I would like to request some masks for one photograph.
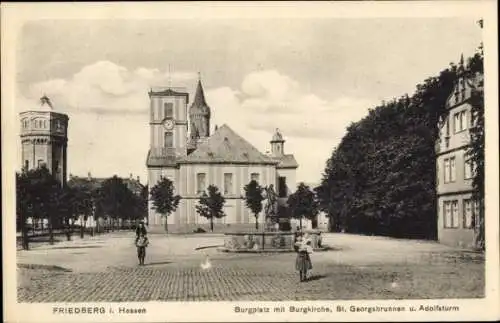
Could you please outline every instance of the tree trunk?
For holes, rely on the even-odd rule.
[[[300,226],[300,230],[302,231],[302,227],[303,229],[302,224],[302,217],[300,217],[299,222]]]
[[[53,227],[52,218],[53,217],[49,216],[48,221],[49,237],[49,242],[51,246],[52,244],[53,246],[54,242]]]
[[[165,228],[165,232],[168,233],[168,217],[169,216],[165,215],[165,222],[164,226]]]
[[[214,228],[213,217],[210,218],[210,222],[211,232],[215,231],[214,230]]]
[[[259,229],[258,220],[258,214],[255,214],[255,218],[256,220],[255,227],[257,231]]]
[[[22,215],[22,224],[21,228],[22,242],[22,246],[24,250],[29,250],[29,243],[28,230],[26,222],[26,219],[24,215]]]
[[[84,239],[84,216],[82,215],[80,215],[80,238],[83,239]]]
[[[99,217],[97,217],[95,218],[96,224],[96,233],[99,234],[100,228],[100,224]]]

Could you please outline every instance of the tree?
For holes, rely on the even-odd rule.
[[[168,232],[168,221],[167,217],[173,212],[177,209],[180,200],[180,196],[174,194],[175,189],[172,181],[167,178],[162,178],[155,186],[151,188],[151,192],[150,195],[153,203],[153,207],[155,211],[161,214],[165,217],[165,231]]]
[[[122,218],[128,216],[130,211],[130,201],[132,193],[122,179],[116,176],[106,179],[103,183],[101,187],[101,200],[100,202],[104,213],[110,216],[112,221],[112,230],[114,230],[115,224],[117,220]]]
[[[318,212],[318,206],[316,200],[315,195],[308,186],[301,182],[298,186],[296,191],[288,197],[287,203],[291,211],[292,218],[299,219],[300,223],[300,227],[302,228],[302,220],[304,217],[311,220],[315,218]]]
[[[26,223],[27,218],[31,217],[33,225],[38,219],[43,220],[48,219],[50,245],[54,243],[54,236],[53,234],[54,224],[57,224],[60,219],[60,214],[62,191],[61,185],[44,165],[42,167],[31,170],[25,170],[16,176],[17,207],[16,208],[18,215],[18,223],[21,227],[23,239],[23,248],[28,248],[28,241]]]
[[[263,193],[264,189],[254,180],[252,180],[244,187],[245,193],[245,202],[247,207],[251,210],[254,215],[256,219],[256,228],[258,231],[258,216],[262,209],[262,202],[264,199]]]
[[[225,203],[225,198],[221,194],[216,186],[210,185],[207,190],[208,190],[208,195],[204,191],[199,200],[198,205],[196,205],[196,210],[200,216],[210,219],[210,228],[213,233],[213,222],[214,218],[221,218],[227,215],[223,212],[223,208]]]

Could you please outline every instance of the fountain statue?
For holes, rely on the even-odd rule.
[[[265,187],[265,193],[264,197],[266,198],[266,202],[264,210],[265,216],[265,224],[264,231],[275,231],[277,230],[276,226],[278,221],[277,207],[278,207],[277,199],[277,195],[274,190],[273,184],[268,185],[270,186]]]

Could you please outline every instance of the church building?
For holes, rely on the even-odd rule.
[[[283,205],[296,186],[296,170],[298,165],[293,154],[285,154],[285,141],[278,129],[270,139],[271,153],[263,154],[228,125],[224,124],[211,132],[211,116],[213,112],[206,101],[201,80],[198,81],[194,99],[188,110],[189,96],[186,90],[170,88],[149,91],[150,103],[150,147],[147,158],[148,178],[148,186],[150,190],[163,177],[169,178],[174,183],[176,194],[180,195],[181,199],[177,210],[168,216],[168,227],[170,232],[191,232],[198,228],[208,229],[209,220],[197,214],[195,207],[201,195],[210,184],[218,187],[226,202],[224,207],[225,217],[215,220],[215,228],[238,229],[250,229],[255,227],[255,217],[245,205],[244,194],[244,186],[254,179],[263,187],[273,184],[278,198],[278,204]],[[149,201],[149,210],[148,223],[149,227],[164,225],[165,218],[154,210],[152,201]],[[258,220],[260,225],[264,225],[264,216],[262,213]]]

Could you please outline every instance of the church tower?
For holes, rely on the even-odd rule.
[[[194,150],[199,142],[209,137],[210,135],[210,121],[211,113],[210,108],[206,102],[203,87],[200,78],[198,82],[194,100],[189,110],[190,126],[190,135],[188,149],[188,153]]]
[[[182,157],[186,155],[187,138],[187,113],[188,93],[179,89],[179,91],[169,88],[156,90],[151,89],[149,93],[150,101],[150,149],[148,159],[148,166],[167,166],[169,161],[175,162],[178,157]]]
[[[50,100],[47,96],[43,96],[40,100],[40,106],[33,110],[22,112],[20,113],[21,129],[20,134],[22,146],[22,166],[23,170],[28,170],[44,166],[48,169],[63,186],[66,184],[67,168],[67,134],[69,117],[66,114],[54,112],[52,104]]]
[[[282,136],[278,128],[276,131],[273,136],[271,142],[270,140],[271,146],[271,152],[273,157],[282,157],[284,154],[284,143],[285,141]]]

